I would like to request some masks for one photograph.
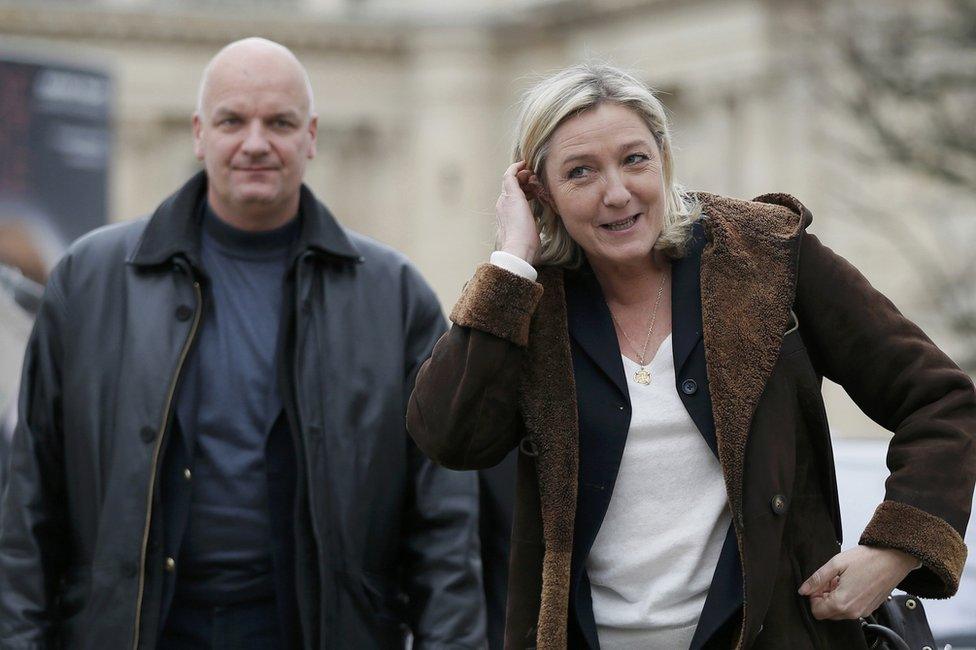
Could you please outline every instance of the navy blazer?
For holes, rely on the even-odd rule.
[[[573,545],[569,618],[570,647],[596,650],[599,646],[585,562],[607,511],[623,452],[631,420],[631,404],[619,348],[610,313],[596,278],[588,268],[566,274],[565,293],[579,416],[579,467],[577,507]],[[700,283],[700,265],[705,236],[701,223],[696,223],[687,256],[672,262],[672,342],[677,393],[712,452],[718,454],[706,369],[702,330]],[[692,650],[703,648],[727,634],[726,625],[741,608],[743,600],[742,572],[734,529],[730,525],[691,646]]]

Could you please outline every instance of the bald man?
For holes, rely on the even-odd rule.
[[[268,40],[248,39],[225,46],[205,69],[192,122],[195,153],[205,168],[159,206],[151,217],[102,229],[76,242],[53,272],[28,349],[7,487],[0,514],[0,648],[192,649],[401,648],[409,635],[415,648],[476,648],[484,645],[484,611],[476,537],[477,491],[474,477],[437,468],[418,452],[405,432],[405,406],[417,370],[445,328],[433,291],[401,254],[342,227],[302,183],[307,161],[315,156],[317,123],[308,75],[291,51]]]

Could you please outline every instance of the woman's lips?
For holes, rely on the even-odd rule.
[[[605,224],[601,224],[601,228],[614,232],[620,232],[628,230],[635,225],[640,215],[639,213],[632,216],[621,220]]]

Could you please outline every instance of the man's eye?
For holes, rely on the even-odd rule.
[[[277,119],[273,121],[273,125],[275,128],[282,129],[291,128],[292,124],[289,120],[283,119]]]
[[[586,174],[587,170],[584,166],[579,166],[571,169],[567,174],[567,178],[572,179],[576,179],[583,178]]]
[[[219,125],[226,125],[230,126],[235,125],[240,123],[240,119],[236,117],[225,117],[219,121]]]
[[[642,153],[635,153],[627,156],[625,160],[625,164],[631,165],[632,164],[638,164],[646,161],[650,159],[649,155]]]

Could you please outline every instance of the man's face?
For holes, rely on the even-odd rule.
[[[315,116],[309,116],[309,98],[304,78],[294,62],[266,54],[236,57],[215,62],[204,89],[201,109],[193,118],[196,157],[204,163],[209,183],[208,199],[219,216],[252,223],[255,227],[289,218],[297,212],[299,191],[307,161],[314,157],[317,125]]]

